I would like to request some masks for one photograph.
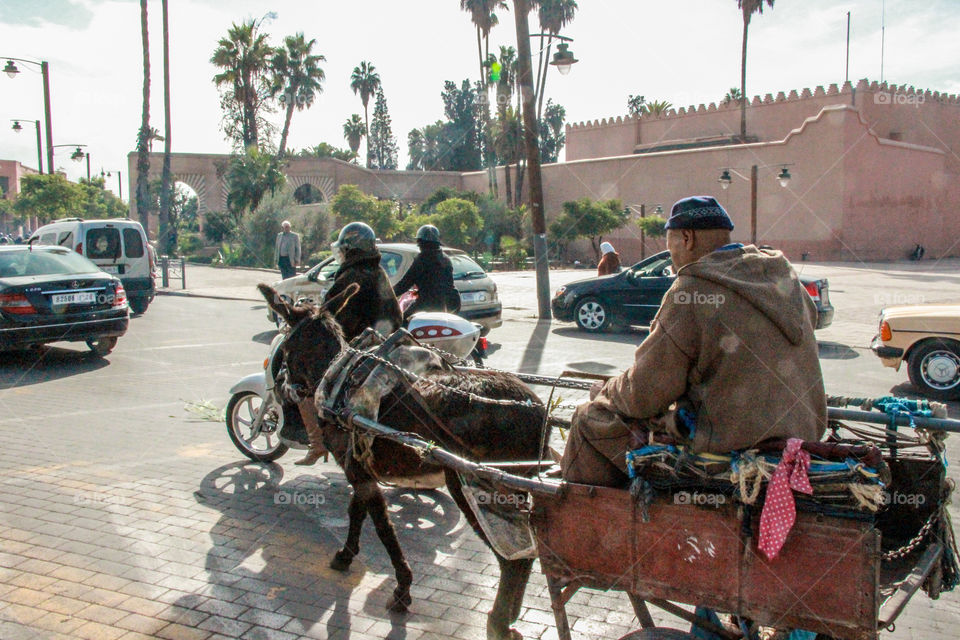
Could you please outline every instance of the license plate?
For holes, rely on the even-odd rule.
[[[117,275],[120,273],[120,269],[119,265],[106,265],[99,268],[105,272],[110,274]]]
[[[461,298],[462,302],[469,303],[483,302],[486,301],[486,292],[467,292],[461,294]]]
[[[52,296],[52,305],[60,305],[84,303],[92,303],[96,301],[96,293],[91,291],[92,292],[80,292],[65,294],[57,294]]]

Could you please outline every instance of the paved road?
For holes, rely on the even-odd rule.
[[[247,301],[161,296],[132,326],[108,359],[91,359],[80,345],[59,345],[29,354],[0,354],[0,436],[5,444],[0,455],[0,639],[69,638],[397,638],[481,638],[497,579],[492,554],[475,538],[445,493],[388,492],[399,534],[415,572],[413,615],[387,617],[383,608],[394,585],[390,562],[368,526],[361,553],[350,573],[336,574],[325,567],[345,533],[344,507],[349,492],[340,470],[328,463],[304,470],[293,466],[294,453],[269,466],[245,464],[230,444],[217,414],[233,381],[259,367],[272,334],[261,304],[246,292]],[[533,274],[496,274],[506,308],[504,327],[493,332],[492,366],[555,374],[567,368],[614,373],[628,364],[643,331],[589,337],[569,325],[538,323],[528,308]],[[870,271],[810,265],[830,271],[838,313],[837,325],[821,335],[825,376],[830,389],[877,395],[904,388],[905,375],[880,368],[859,336],[871,333],[854,318],[876,314],[864,304],[860,282],[883,287],[884,295],[942,295],[957,282],[949,269],[918,274],[899,270],[880,276]],[[569,606],[577,638],[616,638],[636,626],[624,596],[587,592],[577,595]],[[936,602],[916,597],[892,638],[953,638],[960,618],[960,598],[950,593]],[[536,575],[524,603],[520,628],[529,637],[555,638],[544,581]],[[188,283],[200,294],[243,292],[268,273],[188,271]],[[585,272],[553,272],[554,287]],[[960,446],[951,453],[952,470],[957,468]],[[210,277],[229,282],[229,292]]]

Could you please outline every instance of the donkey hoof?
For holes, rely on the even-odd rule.
[[[512,627],[499,631],[488,626],[487,631],[487,640],[523,640],[523,636],[519,631]]]
[[[402,590],[399,588],[393,592],[393,597],[387,606],[388,610],[394,613],[407,613],[412,602],[411,596],[408,590]]]
[[[348,570],[352,562],[354,555],[348,551],[340,550],[334,556],[330,563],[330,568],[339,571],[344,571]]]

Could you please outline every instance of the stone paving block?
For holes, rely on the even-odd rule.
[[[167,604],[139,597],[133,596],[116,605],[119,610],[146,616],[154,617],[169,607]]]
[[[76,598],[90,603],[107,607],[115,607],[128,598],[127,594],[112,591],[95,587],[77,595]]]
[[[210,631],[205,630],[179,624],[172,623],[156,632],[156,637],[166,640],[205,640],[211,635]]]
[[[77,617],[109,625],[111,625],[127,615],[125,611],[114,608],[96,604],[92,604],[86,608],[74,614]]]
[[[217,615],[211,615],[197,626],[200,628],[212,632],[218,633],[236,638],[240,637],[247,630],[252,626],[248,623]]]
[[[27,606],[35,606],[51,597],[49,593],[24,587],[18,587],[0,596],[0,599],[7,602]]]
[[[90,621],[72,630],[71,635],[82,640],[115,640],[124,634],[127,631],[96,622]]]
[[[142,582],[132,581],[123,586],[119,587],[116,591],[129,595],[144,598],[157,598],[169,590],[165,588]]]
[[[154,618],[139,614],[131,613],[121,618],[114,623],[116,627],[149,635],[153,634],[169,624],[167,621]]]
[[[0,619],[8,620],[26,625],[48,613],[32,606],[15,603],[9,603],[0,610]]]
[[[281,629],[292,620],[291,616],[251,607],[242,613],[237,619],[248,623],[255,627],[266,627],[272,629]]]
[[[247,631],[241,636],[242,640],[296,640],[299,636],[291,633],[272,628],[254,627]]]
[[[197,626],[209,616],[207,613],[193,609],[176,606],[170,606],[154,615],[159,619],[187,626]]]
[[[68,616],[74,615],[78,612],[90,606],[90,604],[84,601],[59,595],[55,595],[36,605],[39,608],[51,612]]]
[[[30,626],[54,633],[67,635],[68,636],[77,628],[87,623],[87,621],[82,619],[72,617],[57,613],[49,612],[30,622]]]

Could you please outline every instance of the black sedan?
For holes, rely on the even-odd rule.
[[[649,257],[615,275],[591,278],[574,282],[560,287],[553,298],[551,306],[555,317],[563,321],[574,321],[582,329],[589,332],[597,332],[632,325],[649,326],[660,307],[662,299],[676,278],[669,252],[665,251]],[[800,276],[801,282],[816,304],[818,311],[817,330],[831,325],[834,310],[829,301],[828,280]]]
[[[0,247],[0,350],[14,349],[60,341],[85,341],[94,353],[102,356],[110,352],[128,328],[129,310],[125,292],[119,278],[102,271],[88,259],[64,247],[48,246],[16,245]]]

